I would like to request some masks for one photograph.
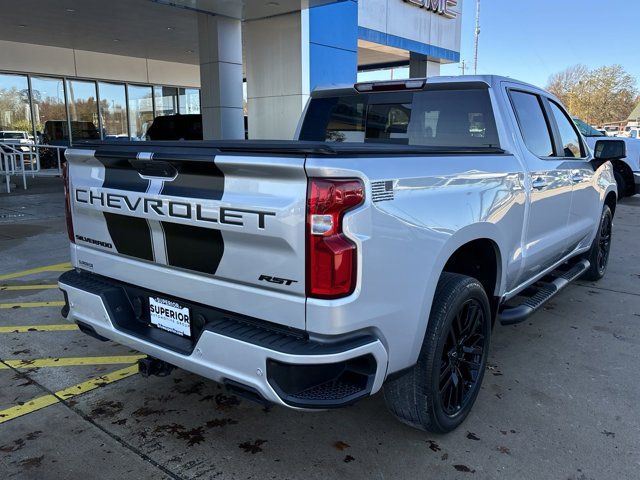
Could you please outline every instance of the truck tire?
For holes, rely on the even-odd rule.
[[[612,234],[613,216],[609,207],[605,204],[601,217],[598,230],[589,251],[585,257],[591,263],[589,268],[583,275],[581,279],[591,281],[598,281],[605,275],[608,263],[611,245]]]
[[[491,332],[491,311],[487,296],[480,282],[473,278],[458,274],[444,272],[438,283],[423,344],[416,365],[400,377],[385,383],[384,395],[387,406],[391,413],[404,423],[416,428],[436,433],[445,433],[453,430],[462,423],[470,411],[478,395],[485,371]]]

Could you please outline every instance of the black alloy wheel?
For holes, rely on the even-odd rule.
[[[481,304],[477,299],[472,298],[464,303],[451,324],[441,355],[441,364],[439,382],[439,390],[440,400],[444,413],[450,417],[454,417],[465,408],[478,388],[481,377],[480,373],[484,363],[485,343],[484,327],[487,320]]]
[[[612,244],[613,216],[610,206],[604,205],[599,225],[590,249],[583,257],[589,261],[590,265],[582,277],[583,280],[592,281],[597,281],[604,277],[607,269]]]
[[[445,433],[454,430],[465,420],[479,394],[489,351],[492,325],[492,317],[490,303],[483,285],[474,278],[457,273],[443,272],[437,286],[421,350],[415,366],[407,370],[400,376],[386,381],[384,388],[385,401],[391,413],[402,422],[419,429],[437,433]]]
[[[611,245],[612,231],[612,219],[611,215],[603,215],[601,223],[598,238],[598,249],[596,265],[599,273],[603,275],[607,268]]]

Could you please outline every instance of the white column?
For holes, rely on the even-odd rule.
[[[249,119],[249,139],[292,139],[301,113],[309,97],[309,67],[308,34],[302,12],[295,12],[290,14],[263,19],[245,22],[244,26],[245,32],[247,76],[247,95]]]
[[[226,139],[244,139],[243,97],[242,46],[241,21],[202,13],[198,13],[198,24],[201,90],[201,109],[203,120],[203,136],[205,140]]]
[[[357,1],[346,0],[340,2],[326,3],[303,9],[299,12],[246,22],[243,26],[245,34],[247,89],[249,121],[249,138],[274,139],[293,139],[301,114],[312,90],[318,87],[351,84],[355,83],[357,72],[357,54],[358,16]]]
[[[410,55],[410,78],[427,78],[440,75],[440,63],[429,61],[426,56],[411,52]]]

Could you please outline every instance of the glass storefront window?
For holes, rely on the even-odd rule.
[[[118,84],[103,82],[98,83],[100,99],[100,113],[102,121],[103,134],[103,138],[107,139],[122,138],[128,137],[126,99],[125,86],[122,84]]]
[[[200,114],[200,90],[196,88],[185,88],[165,86],[133,85],[77,79],[68,79],[7,73],[0,73],[0,138],[11,138],[10,134],[33,140],[35,132],[39,143],[62,145],[68,144],[69,140],[96,139],[101,137],[107,139],[121,138],[126,139],[145,140],[147,130],[155,117],[178,114]],[[29,76],[31,80],[31,99],[29,85]],[[71,124],[71,136],[68,132]]]
[[[160,116],[173,115],[178,113],[177,103],[178,105],[178,89],[174,87],[154,86],[155,102],[155,116]]]
[[[36,124],[36,130],[42,144],[56,144],[63,145],[68,143],[69,136],[65,100],[64,84],[62,79],[57,78],[39,77],[32,77],[31,81],[32,87],[34,117]]]
[[[27,76],[0,74],[0,139],[13,137],[7,132],[19,132],[26,133],[28,137],[32,137],[33,133],[31,118],[29,93]],[[25,135],[20,135],[23,139]]]
[[[200,114],[200,93],[199,89],[189,88],[179,88],[179,96],[180,114]]]
[[[95,140],[100,138],[98,127],[99,124],[98,119],[96,88],[96,83],[91,81],[67,80],[67,91],[69,106],[69,115],[71,123],[71,136],[72,140]]]
[[[145,140],[146,132],[153,120],[153,109],[152,88],[149,86],[144,86],[128,85],[129,124],[130,138],[133,140]]]

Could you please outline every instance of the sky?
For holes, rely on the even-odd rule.
[[[579,63],[595,68],[606,65],[620,64],[635,78],[640,89],[640,0],[481,0],[481,30],[479,52],[478,73],[503,75],[534,84],[544,88],[551,75]],[[463,0],[461,59],[467,60],[467,74],[473,73],[473,56],[476,0]],[[441,75],[461,75],[460,64],[442,65]],[[408,68],[395,71],[394,78],[408,77]],[[358,77],[364,81],[370,79],[367,73]],[[389,76],[377,74],[380,78]]]
[[[481,0],[481,26],[478,73],[504,75],[544,87],[551,75],[581,62],[591,68],[605,65],[620,64],[636,78],[640,88],[640,0]],[[476,0],[464,0],[463,9],[461,59],[465,59],[469,65],[473,66],[473,54]],[[441,74],[446,75],[460,74],[459,64],[441,67]]]

